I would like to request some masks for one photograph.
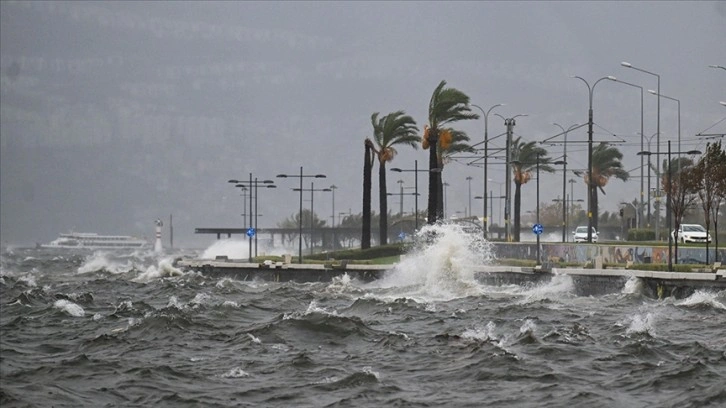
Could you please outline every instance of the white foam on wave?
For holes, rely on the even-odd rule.
[[[120,274],[127,273],[134,269],[134,265],[131,261],[121,262],[112,260],[107,252],[98,251],[87,257],[82,265],[78,269],[78,273],[81,274],[96,272],[101,271],[106,271],[113,274]]]
[[[311,315],[309,314],[317,313],[329,316],[338,316],[337,310],[332,312],[318,306],[317,302],[314,300],[310,302],[307,308],[304,312],[295,311],[290,313],[285,313],[283,316],[283,320],[295,319],[299,319],[304,316]]]
[[[142,273],[131,281],[145,283],[165,277],[179,276],[183,276],[184,272],[179,269],[174,267],[171,259],[163,259],[159,261],[158,265],[151,265]]]
[[[54,307],[61,310],[70,315],[76,317],[84,317],[85,313],[84,309],[79,305],[65,299],[59,299],[54,303]]]
[[[574,282],[571,276],[564,274],[560,275],[554,275],[550,281],[533,287],[515,287],[514,290],[519,291],[524,297],[520,303],[527,303],[538,302],[544,300],[560,301],[563,297],[572,293],[574,289]]]
[[[675,303],[675,305],[680,306],[688,306],[690,307],[703,305],[705,306],[709,306],[715,309],[726,310],[726,305],[720,302],[718,298],[718,294],[708,292],[700,291],[695,291],[692,295],[687,298],[682,300]]]
[[[625,322],[628,326],[625,333],[629,335],[638,334],[648,334],[654,338],[656,335],[656,327],[657,317],[655,313],[649,312],[644,314],[636,314],[628,317]]]
[[[226,256],[231,259],[248,259],[250,254],[250,244],[248,239],[238,239],[232,238],[219,240],[215,242],[209,247],[205,249],[200,257],[202,259],[214,259],[218,256]],[[277,245],[273,246],[264,241],[258,242],[257,251],[257,255],[276,255],[280,256],[284,254],[292,254],[298,251],[295,249]]]
[[[416,240],[419,244],[406,254],[394,268],[382,278],[369,284],[369,288],[396,289],[387,293],[384,297],[391,298],[409,297],[422,303],[433,301],[444,301],[481,294],[483,287],[474,280],[475,267],[479,265],[490,264],[493,259],[490,243],[484,240],[480,235],[467,233],[459,224],[438,224],[423,227],[416,235]]]
[[[222,375],[223,378],[241,378],[250,377],[250,374],[246,372],[242,369],[239,367],[234,367]]]
[[[621,293],[626,294],[630,294],[639,295],[643,293],[643,280],[635,276],[631,276],[626,282],[623,288]]]

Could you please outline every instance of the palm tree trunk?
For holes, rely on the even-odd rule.
[[[439,214],[437,205],[439,194],[438,195],[440,176],[440,172],[432,171],[438,168],[437,146],[438,140],[438,130],[431,128],[429,136],[429,174],[428,213],[428,224],[432,224],[436,223],[438,214]]]
[[[513,242],[520,242],[521,215],[521,184],[516,182],[515,183],[514,215],[514,233]]]
[[[379,224],[380,240],[379,238],[380,245],[386,245],[388,236],[387,223],[387,189],[386,185],[385,162],[379,160],[379,197],[380,213]]]
[[[364,249],[370,248],[371,244],[371,201],[372,179],[372,147],[369,140],[366,140],[365,144],[364,167],[363,194],[362,232],[361,239],[361,248]]]

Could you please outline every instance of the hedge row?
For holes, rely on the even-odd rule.
[[[395,243],[382,246],[376,246],[365,250],[357,249],[335,251],[331,251],[323,253],[318,253],[305,256],[305,259],[318,260],[327,260],[331,259],[342,260],[367,260],[371,259],[395,256],[402,255],[405,251],[405,246],[401,243]]]

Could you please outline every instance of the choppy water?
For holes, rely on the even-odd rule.
[[[177,254],[137,253],[123,256],[100,253],[72,255],[29,249],[3,252],[0,273],[0,406],[145,406],[382,407],[386,406],[439,407],[701,407],[726,405],[726,294],[698,292],[688,299],[656,301],[639,295],[638,281],[629,282],[624,292],[600,297],[576,297],[566,276],[539,287],[489,287],[476,282],[466,266],[486,256],[486,245],[473,248],[457,231],[446,230],[434,245],[412,254],[382,280],[366,284],[343,278],[330,283],[298,284],[215,279],[173,268],[171,261]]]

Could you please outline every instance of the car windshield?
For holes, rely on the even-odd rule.
[[[706,232],[705,228],[700,225],[684,225],[683,227],[683,231],[692,232]]]
[[[577,227],[576,232],[577,233],[587,233],[587,227]]]

